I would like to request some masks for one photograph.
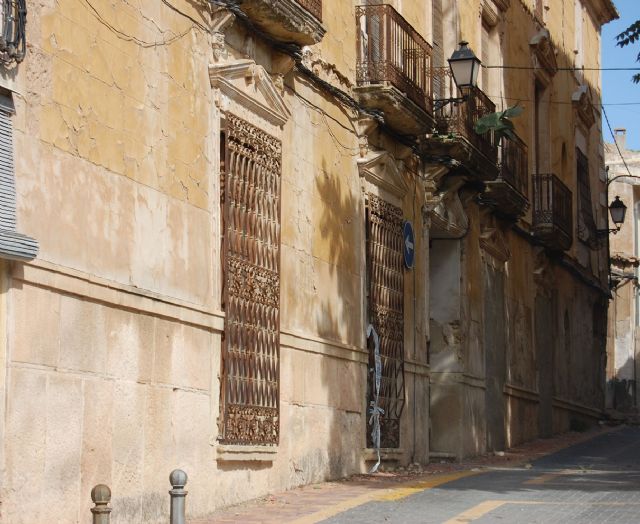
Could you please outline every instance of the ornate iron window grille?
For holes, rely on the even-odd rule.
[[[404,276],[403,257],[402,210],[372,194],[368,194],[366,227],[367,241],[368,311],[370,321],[380,338],[380,353],[382,364],[382,371],[379,401],[379,405],[384,411],[380,418],[381,428],[381,448],[400,448],[400,421],[405,402],[404,381]],[[368,375],[367,393],[368,391],[367,405],[373,400],[375,378],[371,371]],[[374,353],[369,350],[369,370],[374,369]],[[367,430],[367,446],[373,447],[372,437]]]
[[[226,115],[226,152],[224,180],[224,301],[226,313],[222,352],[220,441],[230,444],[261,445],[277,445],[279,436],[280,232],[281,142],[263,131],[232,115]]]

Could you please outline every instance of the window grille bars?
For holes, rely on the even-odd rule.
[[[225,227],[224,280],[225,327],[222,354],[221,393],[221,441],[228,444],[265,445],[277,445],[279,437],[279,387],[280,217],[281,151],[280,141],[232,114],[226,116],[226,152],[224,180],[224,222]]]
[[[368,285],[368,310],[370,322],[374,327],[380,338],[380,354],[382,365],[381,381],[378,404],[384,411],[380,418],[382,448],[400,448],[400,421],[405,402],[404,381],[404,278],[403,255],[402,210],[369,193],[367,209],[367,263]],[[373,400],[375,376],[369,372],[367,389],[368,393],[367,406]],[[369,369],[374,369],[374,353],[369,351]],[[372,436],[367,431],[367,446],[373,447]]]

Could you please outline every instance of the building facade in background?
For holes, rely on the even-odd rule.
[[[640,256],[638,244],[638,180],[632,178],[640,175],[640,152],[626,149],[626,129],[616,129],[614,132],[616,144],[605,144],[606,162],[610,181],[609,190],[610,201],[618,195],[627,207],[625,222],[619,231],[609,236],[611,263],[612,301],[610,305],[607,346],[606,407],[615,411],[626,412],[637,410],[638,402],[636,380],[638,371],[637,362],[640,317],[640,310],[638,302],[638,267],[640,263]],[[626,176],[631,173],[632,177]]]
[[[458,458],[487,450],[498,450],[521,441],[581,427],[600,414],[604,398],[606,317],[608,292],[606,245],[596,231],[605,226],[607,211],[603,145],[599,112],[600,82],[599,27],[617,15],[612,3],[571,1],[506,2],[438,3],[443,8],[443,57],[450,56],[457,36],[469,41],[485,66],[469,107],[480,113],[521,105],[525,111],[513,120],[518,139],[493,142],[493,136],[467,133],[472,147],[441,132],[431,137],[425,163],[458,161],[435,192],[448,202],[448,217],[457,216],[457,230],[439,220],[438,211],[430,226],[430,455]],[[456,106],[446,108],[456,123]]]
[[[607,253],[596,232],[606,221],[604,157],[599,114],[599,74],[565,67],[599,67],[599,27],[617,15],[610,0],[431,0],[427,2],[303,0],[173,1],[149,3],[66,0],[27,3],[26,56],[7,46],[0,81],[0,175],[16,185],[6,229],[21,247],[2,263],[0,373],[0,456],[2,519],[13,523],[74,522],[88,519],[91,487],[103,482],[112,488],[113,522],[165,522],[167,511],[167,475],[178,466],[189,473],[188,515],[202,518],[220,507],[274,491],[369,470],[379,458],[388,467],[444,457],[459,458],[591,423],[603,409],[607,295]],[[484,63],[478,86],[457,90],[445,61],[464,39]],[[478,118],[519,103],[524,109],[511,139],[474,132]]]

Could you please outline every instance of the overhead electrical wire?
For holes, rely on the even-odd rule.
[[[632,174],[630,169],[624,157],[617,141],[613,130],[609,120],[608,116],[604,107],[603,106],[602,111],[604,116],[608,127],[619,155],[627,171],[628,175],[619,175],[612,178],[607,181],[607,184],[609,184],[614,180],[618,178],[640,178],[640,176]]]
[[[114,26],[107,20],[104,17],[89,0],[83,0],[96,19],[119,38],[123,40],[133,42],[143,48],[150,48],[163,46],[172,44],[186,35],[194,28],[190,26],[182,32],[162,41],[156,42],[150,42],[128,34],[120,30]],[[202,26],[203,29],[207,31],[206,27]],[[169,30],[168,32],[174,33]]]
[[[533,100],[526,98],[511,97],[502,95],[495,95],[487,94],[488,97],[492,99],[498,99],[514,101],[519,102],[534,102]],[[605,106],[640,106],[640,101],[636,102],[612,103],[594,103],[593,105],[598,107]],[[548,101],[544,103],[546,104],[567,105],[571,105],[575,102],[571,101]]]
[[[600,68],[578,67],[559,67],[554,70],[559,71],[569,71],[573,72],[582,71],[640,71],[640,67],[630,67]],[[481,64],[481,67],[487,69],[501,69],[524,70],[538,70],[538,67],[528,66],[490,65]]]

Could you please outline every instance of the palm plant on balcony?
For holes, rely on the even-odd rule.
[[[517,105],[510,107],[505,110],[487,114],[478,119],[473,129],[477,134],[482,135],[488,132],[493,131],[497,143],[503,137],[512,140],[517,140],[514,125],[511,119],[522,114],[524,107]]]

